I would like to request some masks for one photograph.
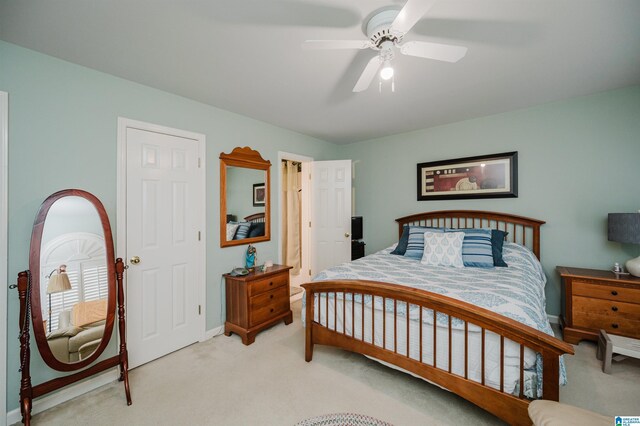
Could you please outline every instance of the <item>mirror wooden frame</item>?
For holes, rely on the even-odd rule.
[[[22,373],[20,391],[20,405],[23,423],[29,426],[33,399],[113,367],[119,366],[120,370],[119,380],[124,382],[127,404],[131,406],[131,401],[128,377],[128,356],[126,347],[124,305],[123,276],[125,267],[121,258],[114,259],[114,249],[111,229],[107,214],[102,204],[97,197],[85,191],[76,189],[68,189],[54,193],[43,202],[34,222],[31,239],[29,269],[19,273],[17,286],[20,304],[19,322],[20,326],[20,369]],[[107,317],[105,323],[105,330],[99,346],[88,358],[73,363],[64,363],[55,357],[48,344],[42,318],[40,295],[40,260],[42,236],[47,215],[51,207],[56,201],[69,196],[80,197],[90,202],[95,208],[100,220],[104,234],[108,282]],[[119,341],[119,353],[77,373],[56,378],[32,387],[30,373],[30,331],[29,316],[33,325],[35,339],[42,358],[48,366],[55,370],[67,372],[83,369],[95,361],[104,351],[112,336],[116,312],[116,300],[117,302]]]
[[[230,154],[220,153],[220,160],[220,247],[226,247],[250,244],[258,242],[270,240],[270,172],[271,162],[263,159],[259,152],[254,150],[249,147],[236,147]],[[226,185],[227,181],[226,166],[230,166],[261,170],[265,170],[265,212],[264,216],[265,228],[265,235],[256,237],[230,241],[226,240],[226,213],[227,196]]]

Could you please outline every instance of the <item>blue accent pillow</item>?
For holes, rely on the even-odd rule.
[[[434,228],[418,226],[409,226],[408,234],[407,245],[404,255],[406,257],[417,259],[419,260],[422,259],[424,251],[424,236],[425,232],[442,233],[445,231],[440,228]]]
[[[390,254],[399,255],[403,255],[405,254],[408,242],[409,232],[409,225],[404,225],[402,234],[396,247]]]
[[[503,245],[508,232],[500,230],[492,229],[491,232],[491,239],[493,260],[494,266],[499,267],[508,267],[502,256],[503,252]]]
[[[238,224],[239,226],[234,237],[234,240],[238,240],[247,238],[248,236],[251,225],[251,222],[239,222]]]
[[[462,256],[464,267],[493,268],[494,264],[492,244],[492,230],[488,229],[479,228],[477,229],[446,229],[446,232],[465,232],[462,248]]]
[[[248,238],[263,236],[265,235],[265,223],[263,222],[255,222],[257,223],[252,223],[250,229],[248,236]]]

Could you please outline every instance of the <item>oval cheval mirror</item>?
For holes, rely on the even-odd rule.
[[[124,337],[124,297],[122,283],[124,265],[121,259],[115,259],[112,235],[108,217],[102,204],[94,195],[82,190],[71,189],[58,192],[48,197],[41,206],[33,227],[30,251],[29,270],[19,274],[18,285],[21,305],[20,314],[21,336],[21,407],[24,423],[29,424],[32,399],[109,368],[120,366],[120,380],[125,382],[126,401],[131,404],[128,380],[126,343]],[[48,366],[59,371],[81,371],[31,387],[29,372],[29,311],[33,326],[33,332],[41,357]],[[111,339],[116,318],[116,303],[120,338],[119,353],[88,368],[104,351]]]

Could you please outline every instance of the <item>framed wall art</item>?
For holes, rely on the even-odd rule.
[[[257,184],[253,184],[253,205],[254,207],[258,207],[265,206],[266,191],[264,183],[255,183]]]
[[[432,200],[490,198],[506,198],[518,196],[517,183],[517,151],[504,153],[423,163],[417,165],[417,201]]]

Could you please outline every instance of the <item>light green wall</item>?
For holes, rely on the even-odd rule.
[[[116,142],[117,120],[119,116],[206,134],[207,233],[207,329],[222,325],[223,295],[220,275],[243,263],[244,246],[219,249],[219,153],[231,151],[235,146],[249,146],[260,151],[264,158],[277,165],[278,151],[293,152],[319,159],[331,159],[335,157],[336,146],[322,141],[200,103],[66,62],[0,41],[0,90],[9,92],[9,196],[8,283],[15,283],[17,273],[28,268],[29,244],[32,224],[41,202],[51,193],[64,188],[81,188],[93,193],[103,202],[110,217],[112,228],[116,230]],[[19,386],[17,333],[18,301],[16,290],[8,292],[8,358],[7,409],[17,408]],[[32,341],[32,379],[36,384],[53,377],[40,358]],[[256,245],[260,259],[277,259],[276,240]],[[279,236],[279,226],[275,219],[272,224],[272,235]],[[278,205],[274,203],[271,217],[277,218]],[[115,353],[115,345],[112,339],[109,356]],[[51,167],[50,164],[64,164],[64,167]],[[278,169],[272,168],[275,177]]]
[[[633,87],[511,112],[343,146],[340,157],[354,160],[354,193],[356,214],[364,216],[364,237],[368,254],[388,246],[397,240],[397,226],[393,219],[409,214],[432,210],[455,209],[471,209],[507,212],[545,220],[542,230],[542,263],[549,281],[546,288],[548,313],[557,315],[560,311],[560,282],[554,270],[556,265],[563,265],[595,268],[610,268],[615,260],[621,262],[640,253],[638,246],[625,246],[607,241],[606,220],[608,212],[632,212],[640,209],[640,87]],[[416,201],[416,163],[503,152],[519,151],[519,197],[515,199]]]

